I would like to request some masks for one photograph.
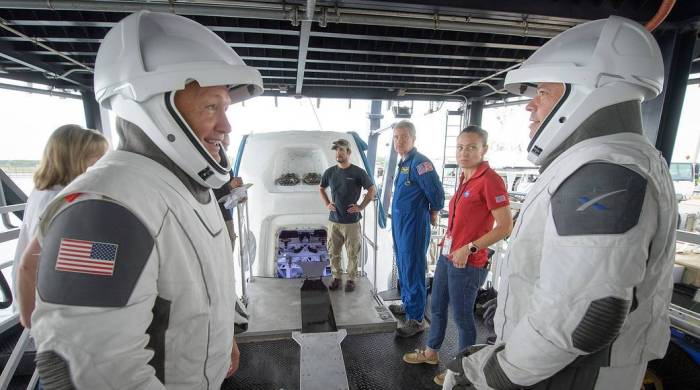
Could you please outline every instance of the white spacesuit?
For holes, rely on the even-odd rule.
[[[228,86],[232,104],[262,93],[261,75],[254,69],[247,67],[222,39],[198,23],[177,15],[143,12],[130,15],[108,32],[98,52],[95,73],[95,89],[98,102],[116,112],[121,140],[119,150],[109,153],[88,172],[69,185],[48,208],[40,224],[41,259],[39,264],[37,306],[32,318],[32,333],[37,343],[37,366],[44,388],[119,389],[219,389],[231,363],[233,341],[235,296],[232,248],[221,213],[211,190],[228,182],[230,165],[224,155],[219,162],[212,157],[174,103],[175,92],[194,80],[201,86]]]
[[[480,389],[640,389],[647,362],[664,356],[669,338],[668,306],[672,295],[672,270],[675,244],[676,206],[673,187],[666,162],[642,133],[640,101],[657,96],[663,85],[663,63],[655,39],[637,23],[623,18],[613,17],[576,26],[552,39],[506,77],[505,86],[514,93],[531,94],[536,83],[564,83],[564,94],[534,135],[528,149],[531,162],[542,166],[542,173],[527,196],[511,236],[508,251],[503,264],[495,320],[496,344],[471,351],[451,365],[443,389],[475,388]]]

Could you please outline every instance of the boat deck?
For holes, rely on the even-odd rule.
[[[302,330],[301,287],[305,279],[255,278],[253,282],[248,284],[248,292],[249,300],[248,309],[250,318],[248,331],[236,337],[240,343],[286,339],[291,339],[292,332]],[[366,277],[360,277],[356,282],[356,287],[353,292],[347,293],[342,288],[335,291],[328,291],[335,319],[335,324],[338,329],[346,329],[349,335],[373,333],[390,333],[395,330],[397,321],[387,308],[374,299],[371,292],[372,284]],[[330,284],[330,277],[323,278],[326,285]]]
[[[396,338],[394,333],[351,334],[346,337],[341,344],[350,389],[363,390],[428,389],[441,389],[433,381],[434,376],[445,369],[445,364],[449,362],[458,351],[458,334],[456,326],[450,316],[445,339],[440,354],[440,365],[411,365],[402,361],[402,355],[415,349],[424,347],[427,337],[427,331],[413,338],[407,339]],[[239,370],[234,377],[225,381],[221,388],[225,390],[241,389],[246,390],[292,390],[299,389],[299,346],[292,339],[239,344],[241,358]],[[477,343],[485,343],[487,337],[494,335],[493,331],[485,326],[477,318]],[[425,316],[429,317],[430,303],[429,297]]]

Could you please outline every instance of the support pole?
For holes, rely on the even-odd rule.
[[[471,125],[481,126],[482,122],[482,117],[483,113],[484,103],[482,100],[472,100],[470,103],[468,124]]]
[[[377,274],[378,252],[378,227],[379,217],[378,219],[379,211],[379,201],[378,194],[375,194],[374,203],[374,220],[373,249],[373,295],[377,295]]]
[[[100,111],[100,107],[94,96],[92,91],[87,90],[81,92],[84,110],[86,127],[90,129],[94,129],[104,134],[105,134],[102,124],[102,116]]]
[[[378,100],[372,100],[370,112],[368,115],[370,122],[368,142],[367,156],[370,170],[369,175],[373,178],[376,167],[376,159],[378,144],[378,140],[380,133],[374,131],[379,129],[381,120],[383,118],[383,114],[381,114],[382,101]]]
[[[665,68],[664,88],[658,97],[642,104],[642,111],[643,127],[648,138],[661,152],[668,163],[672,160],[678,126],[682,109],[697,36],[697,30],[692,29],[687,31],[671,30],[661,30],[654,34],[661,49]]]

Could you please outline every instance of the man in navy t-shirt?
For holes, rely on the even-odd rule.
[[[329,286],[330,290],[337,290],[341,284],[341,248],[345,245],[348,257],[347,279],[345,287],[345,292],[354,291],[358,260],[362,239],[360,222],[362,210],[371,202],[375,195],[375,187],[371,179],[363,169],[349,162],[349,157],[351,153],[349,142],[343,138],[333,142],[332,150],[335,150],[337,165],[328,168],[323,174],[319,189],[321,198],[330,212],[329,217],[327,244],[330,257],[333,280]],[[358,206],[357,202],[363,188],[368,191]],[[327,186],[331,188],[332,201],[328,197],[326,191]]]

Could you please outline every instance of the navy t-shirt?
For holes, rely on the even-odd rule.
[[[331,187],[332,202],[335,204],[337,211],[329,213],[329,220],[333,222],[345,224],[352,223],[359,221],[361,217],[361,213],[348,213],[347,210],[352,204],[358,203],[362,188],[369,189],[373,184],[366,171],[359,167],[351,164],[349,168],[343,169],[336,165],[327,169],[323,174],[320,185],[323,188]]]

